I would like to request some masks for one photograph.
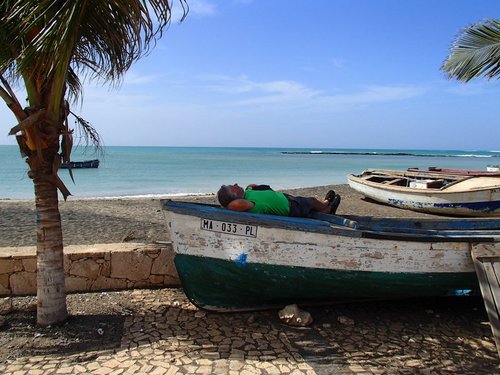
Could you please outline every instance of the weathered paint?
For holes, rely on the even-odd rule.
[[[286,266],[301,266],[314,268],[335,269],[347,271],[354,270],[373,272],[451,272],[457,270],[471,272],[473,268],[470,259],[470,244],[466,242],[425,242],[386,240],[341,236],[271,227],[258,227],[259,235],[255,238],[198,230],[200,219],[185,215],[177,215],[171,220],[172,236],[176,253],[228,260],[238,263],[242,263],[242,253],[246,263],[272,264]]]
[[[174,260],[186,295],[197,306],[209,310],[224,311],[250,310],[285,306],[292,303],[310,304],[359,299],[398,298],[457,295],[465,289],[476,295],[480,289],[474,272],[454,273],[401,273],[379,272],[343,271],[253,263],[248,263],[243,266],[230,261],[207,257],[178,254]]]
[[[486,220],[481,221],[487,228],[488,237],[482,237],[469,229],[457,237],[436,234],[433,238],[427,232],[425,239],[408,229],[406,235],[401,232],[381,238],[372,238],[373,231],[357,230],[348,225],[342,229],[324,220],[293,218],[235,212],[209,206],[163,201],[176,254],[176,262],[183,286],[187,294],[195,303],[206,308],[213,307],[217,309],[242,309],[279,305],[285,301],[302,301],[317,302],[321,300],[341,298],[396,297],[447,295],[455,290],[476,289],[475,273],[470,255],[471,245],[499,247],[500,231],[492,229],[496,224]],[[214,232],[200,229],[200,220],[213,219],[234,223],[258,225],[257,237],[246,237],[229,233]],[[462,229],[456,223],[449,225],[456,230]]]

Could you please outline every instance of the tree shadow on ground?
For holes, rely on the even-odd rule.
[[[3,349],[0,353],[0,361],[30,356],[52,356],[64,354],[69,355],[80,353],[90,353],[118,348],[120,346],[125,316],[113,315],[86,315],[70,316],[64,324],[42,328],[36,326],[36,311],[31,312],[18,312],[4,316],[4,320],[0,330],[0,345]]]

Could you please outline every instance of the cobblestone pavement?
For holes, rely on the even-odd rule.
[[[302,307],[313,315],[314,323],[308,327],[296,328],[285,325],[279,320],[277,311],[219,314],[199,310],[188,301],[180,289],[160,289],[156,290],[139,290],[111,293],[125,293],[131,309],[113,317],[121,331],[113,347],[68,351],[56,348],[50,353],[8,359],[0,364],[0,374],[227,374],[235,375],[308,374],[488,374],[500,373],[500,365],[485,312],[480,299],[472,298],[434,299],[342,304],[310,308]],[[96,328],[103,317],[94,316]],[[79,311],[71,311],[72,315],[78,315]],[[108,332],[99,332],[104,338]]]

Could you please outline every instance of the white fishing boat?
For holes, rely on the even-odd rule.
[[[470,176],[435,173],[427,171],[401,171],[369,169],[358,175],[347,175],[348,182],[351,187],[366,197],[376,201],[404,209],[444,215],[471,216],[500,216],[500,175]]]
[[[162,204],[175,253],[175,263],[184,290],[189,299],[200,308],[217,311],[250,310],[281,307],[291,303],[312,304],[356,299],[397,298],[467,294],[480,294],[479,286],[471,257],[472,248],[500,250],[500,219],[493,218],[451,219],[399,219],[316,214],[314,218],[297,218],[232,211],[218,206],[162,200]]]

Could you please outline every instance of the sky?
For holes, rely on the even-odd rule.
[[[82,104],[74,104],[72,110],[82,116],[98,130],[105,146],[189,146],[424,149],[500,150],[500,81],[482,78],[466,83],[450,80],[440,69],[455,39],[465,27],[500,14],[500,1],[496,0],[252,0],[187,0],[191,10],[183,22],[178,21],[179,4],[173,0],[174,14],[172,23],[152,51],[133,66],[118,87],[86,82]],[[0,104],[0,123],[4,130],[0,138],[0,144],[15,144],[14,137],[6,135],[16,121],[6,106]]]

